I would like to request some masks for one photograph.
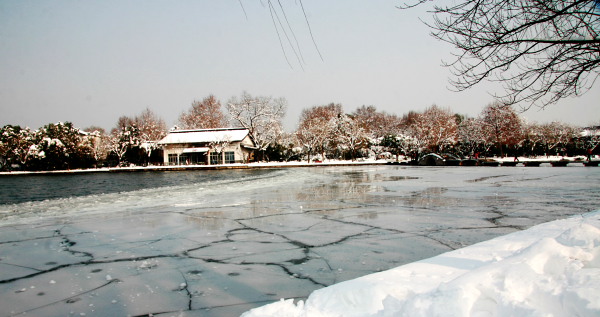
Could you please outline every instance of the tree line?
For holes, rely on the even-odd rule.
[[[246,127],[257,145],[257,160],[272,161],[344,159],[351,160],[371,156],[385,157],[405,155],[414,158],[427,153],[446,153],[461,157],[483,156],[576,155],[597,154],[600,141],[600,126],[588,128],[588,135],[581,135],[582,128],[556,122],[541,124],[524,121],[511,106],[497,103],[488,104],[476,118],[454,113],[449,109],[433,105],[421,112],[411,111],[401,116],[377,110],[375,106],[362,106],[350,113],[345,113],[341,104],[333,103],[306,108],[302,111],[295,132],[285,132],[282,123],[288,103],[284,98],[257,96],[244,92],[238,97],[233,97],[224,105],[212,94],[201,100],[193,101],[189,109],[181,113],[173,129],[204,129],[234,127]],[[162,164],[163,158],[157,142],[169,132],[166,123],[150,109],[146,109],[135,117],[121,116],[110,132],[98,127],[76,128],[70,122],[45,125],[37,130],[11,125],[7,125],[0,129],[0,169],[48,170],[88,168],[103,166],[117,166]]]
[[[284,133],[281,122],[287,103],[285,99],[251,95],[245,92],[223,105],[213,96],[193,102],[191,108],[179,116],[178,125],[182,129],[216,128],[234,125],[247,128],[257,145],[260,160],[293,160],[354,159],[369,155],[409,155],[414,157],[426,152],[449,153],[459,156],[490,155],[598,154],[599,123],[582,136],[580,128],[557,122],[542,124],[526,122],[509,106],[518,103],[544,107],[566,97],[582,95],[592,87],[600,73],[599,0],[524,1],[494,0],[464,0],[451,4],[435,3],[431,11],[433,21],[428,23],[434,37],[449,43],[456,49],[451,60],[444,64],[452,70],[452,84],[458,91],[470,88],[487,79],[503,83],[506,93],[495,96],[498,102],[486,106],[477,117],[464,116],[434,105],[420,113],[412,111],[401,116],[379,111],[373,106],[363,106],[348,114],[344,113],[341,105],[333,103],[304,109],[295,132]],[[147,164],[162,162],[155,142],[167,133],[166,123],[147,108],[143,113],[132,118],[124,116],[110,132],[94,127],[79,129],[68,123],[49,124],[35,131],[10,124],[0,130],[0,169],[46,170],[111,165]],[[405,9],[428,4],[429,0],[411,0],[399,7]]]

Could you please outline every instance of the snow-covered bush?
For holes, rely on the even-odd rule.
[[[86,137],[87,134],[76,128],[69,122],[61,123],[49,124],[32,133],[30,138],[32,142],[28,147],[24,163],[26,169],[39,170],[49,170],[79,168],[91,167],[95,162],[90,139]]]

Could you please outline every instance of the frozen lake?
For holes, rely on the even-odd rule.
[[[598,209],[600,194],[600,168],[572,167],[442,167],[360,166],[276,169],[41,176],[0,177],[0,317],[25,313],[38,316],[234,316],[252,308],[283,298],[304,298],[313,290],[339,282],[391,268],[545,222]]]

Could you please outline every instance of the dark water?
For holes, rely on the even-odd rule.
[[[36,175],[16,175],[0,176],[0,205],[36,201],[93,195],[135,191],[145,189],[196,184],[204,184],[212,182],[238,182],[272,175],[275,170],[253,169],[255,170],[217,170],[179,171],[170,171],[166,172],[160,171],[117,173],[108,172],[84,174]]]

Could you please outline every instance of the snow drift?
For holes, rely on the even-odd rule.
[[[313,292],[305,302],[288,299],[254,309],[244,313],[242,317],[271,316],[478,316],[600,316],[600,210],[584,215],[542,224],[531,228],[399,267],[337,284]]]

